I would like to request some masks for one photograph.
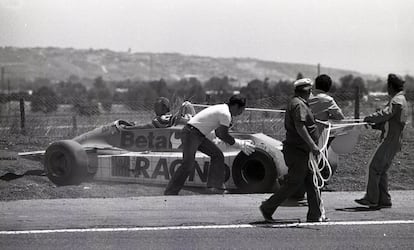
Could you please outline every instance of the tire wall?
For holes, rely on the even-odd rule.
[[[282,176],[286,174],[287,174],[287,167],[285,163],[283,153],[281,152],[282,148],[282,142],[275,139],[264,134],[260,133],[256,134],[252,134],[250,135],[250,139],[254,141],[257,148],[259,148],[263,150],[269,154],[272,157],[277,169],[278,176]]]
[[[249,139],[254,141],[257,151],[248,157],[241,152],[237,157],[233,165],[233,172],[232,176],[235,184],[242,192],[250,193],[260,192],[271,192],[279,187],[277,179],[281,176],[287,174],[287,168],[284,161],[283,154],[281,151],[282,146],[281,142],[270,137],[260,133],[261,134],[246,134],[236,135],[235,137],[242,139]],[[248,160],[250,165],[256,160],[260,166],[260,163],[265,163],[266,167],[265,175],[270,175],[264,177],[263,181],[259,184],[246,185],[246,170],[245,165]],[[241,170],[244,174],[239,174]],[[243,165],[245,166],[238,166]]]

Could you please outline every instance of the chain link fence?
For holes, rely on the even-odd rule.
[[[54,111],[46,113],[41,111],[33,112],[33,104],[29,101],[13,101],[0,99],[0,137],[5,138],[15,134],[23,134],[32,137],[45,137],[52,141],[58,139],[68,139],[105,124],[110,123],[116,120],[124,120],[138,124],[145,124],[149,123],[154,115],[152,104],[134,103],[112,104],[109,109],[100,103],[81,104],[82,108],[92,111],[86,115],[79,115],[79,105],[74,100],[73,104],[61,104],[58,99],[54,102],[45,102],[41,104],[44,106],[55,106]],[[234,119],[233,130],[243,132],[250,132],[254,133],[261,132],[280,140],[284,138],[285,134],[283,121],[285,116],[282,112],[256,111],[245,111],[242,115]],[[346,117],[353,118],[356,116],[363,117],[375,111],[383,106],[387,103],[388,99],[386,95],[372,95],[356,98],[355,91],[351,91],[348,93],[342,93],[333,96],[338,104],[342,109]],[[290,96],[275,96],[273,97],[260,98],[256,100],[248,100],[248,107],[262,109],[269,109],[284,110]],[[172,101],[172,112],[177,111],[181,104],[181,100],[177,100]],[[409,103],[410,124],[412,125],[414,103]],[[197,112],[201,108],[196,108]]]

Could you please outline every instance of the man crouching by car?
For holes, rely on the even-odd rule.
[[[222,151],[210,140],[206,137],[214,130],[217,137],[229,145],[233,145],[241,149],[244,153],[248,155],[254,152],[254,145],[248,140],[244,140],[236,139],[229,134],[229,128],[233,117],[243,114],[246,104],[246,98],[241,95],[232,95],[227,103],[214,105],[202,110],[189,120],[182,130],[181,136],[183,152],[183,161],[181,166],[175,171],[166,188],[164,194],[167,195],[177,195],[183,186],[188,176],[194,171],[195,165],[195,155],[198,150],[204,153],[210,157],[210,167],[208,173],[207,187],[211,193],[217,193],[221,194],[225,192],[224,180],[225,176],[224,156]]]

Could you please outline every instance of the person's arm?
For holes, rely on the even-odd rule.
[[[311,151],[314,155],[318,155],[319,153],[320,152],[318,147],[311,137],[307,130],[305,125],[304,122],[298,121],[299,122],[295,122],[295,127],[298,133],[301,137],[306,143],[309,147]]]
[[[183,102],[180,108],[173,117],[173,124],[175,125],[182,124],[186,124],[196,113],[196,112],[193,106],[189,101],[184,101],[186,102]]]
[[[329,119],[337,120],[341,120],[345,118],[341,109],[337,104],[333,98],[331,101],[331,102],[330,106],[328,110],[329,114]]]
[[[222,125],[220,125],[215,131],[217,137],[223,141],[228,144],[236,147],[240,149],[247,155],[249,155],[255,151],[255,147],[251,140],[245,140],[237,139],[231,136],[228,131],[229,127]]]
[[[235,143],[235,139],[229,133],[229,127],[222,125],[220,125],[215,131],[216,136],[220,139],[226,143],[230,145],[233,145]]]
[[[402,106],[399,104],[392,104],[391,108],[388,106],[379,111],[376,112],[364,118],[364,122],[374,123],[376,124],[383,123],[389,120],[394,116],[400,114],[402,110]]]
[[[313,154],[316,155],[319,153],[319,149],[306,128],[305,123],[306,120],[308,115],[308,108],[303,105],[305,104],[297,103],[294,106],[292,116],[294,123],[295,128],[297,132],[306,143],[310,149]]]

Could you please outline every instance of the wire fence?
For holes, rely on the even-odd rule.
[[[132,103],[112,104],[109,109],[100,103],[82,104],[84,109],[92,111],[86,115],[79,114],[79,105],[75,102],[72,104],[60,104],[57,99],[55,103],[47,102],[43,102],[43,106],[53,106],[55,110],[47,113],[40,111],[33,112],[33,106],[31,102],[27,101],[20,101],[0,100],[0,137],[7,138],[11,135],[16,134],[22,134],[33,137],[46,137],[52,139],[68,139],[97,127],[110,123],[116,120],[123,120],[140,124],[145,124],[149,123],[154,115],[152,104],[136,103]],[[235,118],[233,128],[235,131],[246,132],[261,132],[280,140],[284,138],[285,134],[284,125],[284,113],[268,112],[246,111],[240,116]],[[333,96],[343,111],[344,115],[349,118],[359,117],[363,117],[375,111],[383,106],[387,103],[388,99],[386,95],[371,95],[355,98],[355,92],[351,92]],[[273,97],[260,98],[256,100],[248,100],[248,107],[255,108],[284,110],[290,96],[275,96]],[[409,111],[411,126],[413,123],[414,103],[409,103]],[[172,112],[177,111],[181,103],[179,99],[172,102]],[[202,108],[197,107],[196,112]]]

